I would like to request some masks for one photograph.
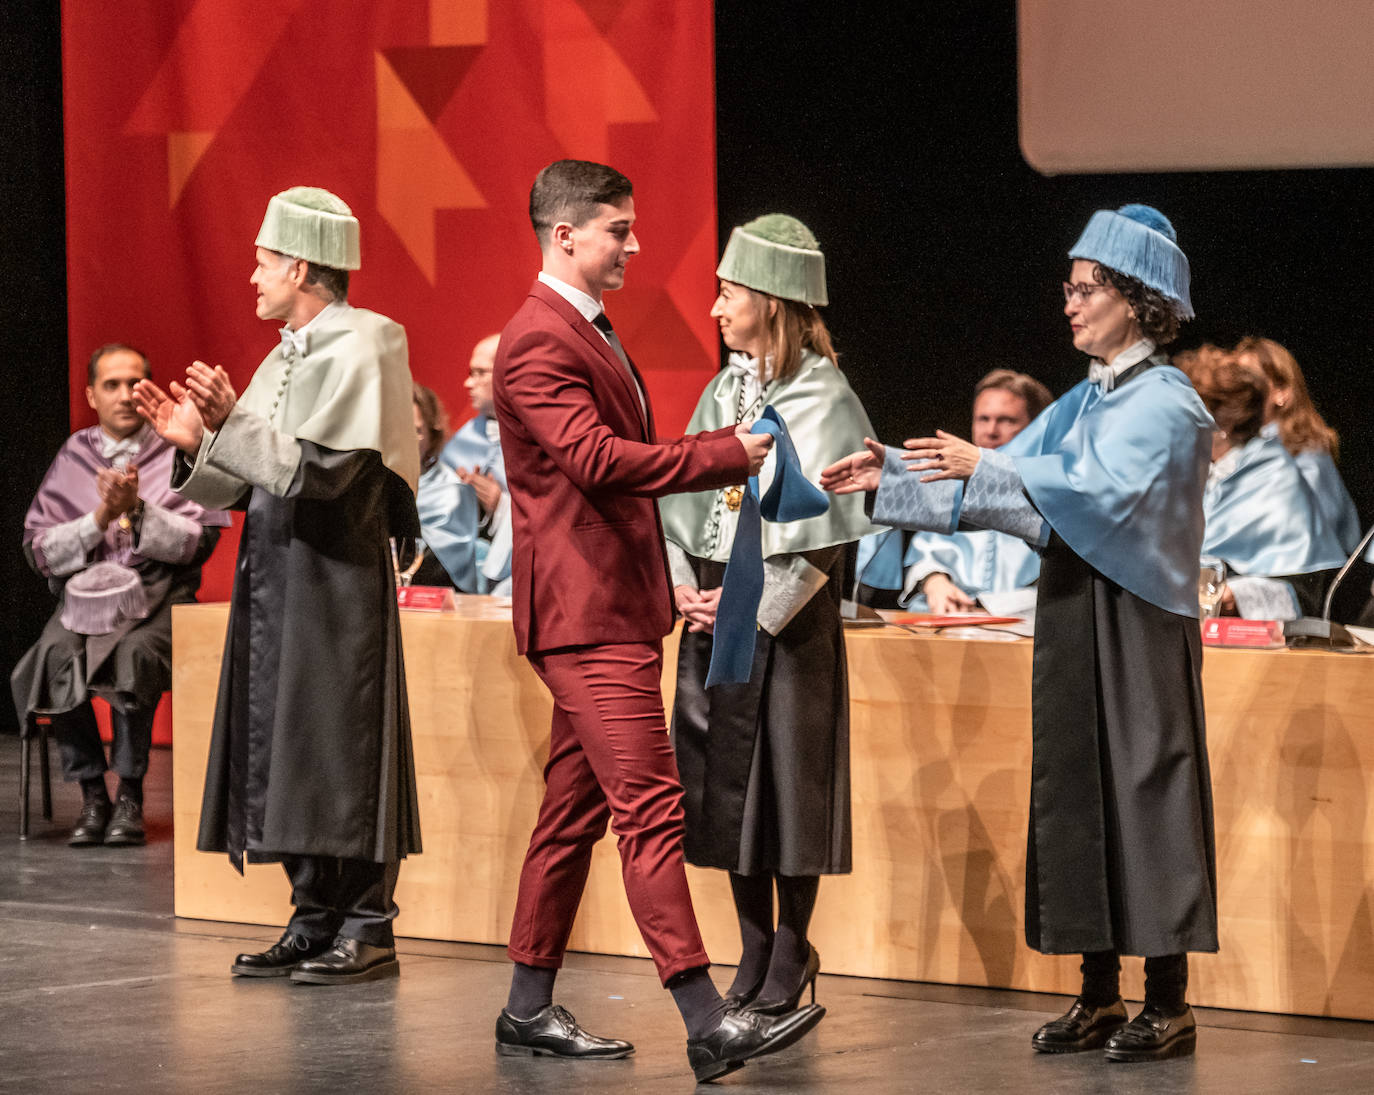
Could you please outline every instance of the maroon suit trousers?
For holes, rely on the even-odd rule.
[[[661,691],[662,645],[659,641],[576,647],[528,655],[530,663],[552,693],[554,703],[549,760],[545,769],[546,790],[522,870],[509,950],[512,960],[546,969],[560,967],[596,843],[604,834],[608,820],[616,834],[629,906],[662,979],[709,963],[694,914],[684,866],[682,790],[664,716]]]

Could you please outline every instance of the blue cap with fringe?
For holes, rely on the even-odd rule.
[[[1188,260],[1176,242],[1176,233],[1168,218],[1152,207],[1141,204],[1126,204],[1115,211],[1101,210],[1094,213],[1079,239],[1068,253],[1070,258],[1092,261],[1134,278],[1168,298],[1180,319],[1191,319],[1195,316],[1190,296],[1190,272]]]

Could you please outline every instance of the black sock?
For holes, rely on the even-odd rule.
[[[778,921],[767,978],[759,999],[772,1001],[786,998],[795,993],[804,975],[811,950],[807,934],[818,891],[819,878],[815,876],[779,876],[777,880],[778,898]]]
[[[749,994],[761,985],[768,968],[774,939],[773,920],[773,881],[771,875],[741,875],[731,871],[730,878],[733,898],[739,922],[742,947],[738,970],[728,992],[740,997]]]
[[[1145,958],[1145,1005],[1154,1008],[1166,1016],[1180,1016],[1186,1009],[1186,995],[1188,975],[1187,954],[1182,954],[1151,957]]]
[[[1109,1006],[1120,997],[1119,981],[1120,963],[1118,954],[1113,950],[1089,952],[1083,954],[1080,968],[1082,975],[1082,986],[1080,997],[1085,1005],[1095,1008]]]
[[[120,776],[115,798],[130,798],[141,807],[143,803],[143,794],[142,779],[125,777]]]
[[[552,992],[557,973],[557,969],[532,966],[517,962],[514,966],[509,996],[506,1010],[517,1019],[529,1019],[534,1017],[538,1012],[552,1003]]]
[[[80,780],[83,797],[83,803],[88,803],[92,801],[102,802],[109,804],[109,798],[105,780],[103,775],[94,777],[84,778]]]
[[[682,1016],[689,1039],[698,1039],[708,1036],[718,1028],[726,1013],[726,1005],[710,978],[705,965],[684,971],[669,979],[667,985]]]

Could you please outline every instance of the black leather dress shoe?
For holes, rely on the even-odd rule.
[[[103,843],[111,814],[111,806],[108,799],[89,798],[84,802],[76,824],[71,833],[68,842],[70,846],[84,846],[99,845]]]
[[[1196,1042],[1196,1022],[1191,1009],[1186,1006],[1184,1012],[1177,1016],[1166,1016],[1151,1005],[1146,1005],[1139,1015],[1112,1035],[1105,1044],[1105,1055],[1108,1060],[1118,1062],[1134,1062],[1153,1061],[1194,1054]]]
[[[335,939],[332,946],[317,957],[309,958],[299,963],[289,974],[293,982],[316,984],[335,984],[367,981],[399,976],[399,966],[394,946],[380,947],[357,940],[340,937]]]
[[[1074,1053],[1098,1048],[1104,1045],[1114,1032],[1127,1022],[1128,1016],[1124,1002],[1119,997],[1109,1005],[1098,1007],[1088,1006],[1079,996],[1064,1015],[1042,1026],[1032,1037],[1033,1049],[1046,1053]]]
[[[108,845],[145,845],[146,835],[142,813],[141,805],[131,797],[122,794],[118,799],[115,805],[112,818],[104,836],[104,843]]]
[[[230,970],[235,976],[256,977],[284,977],[289,975],[298,963],[322,954],[333,945],[332,940],[311,941],[288,930],[277,943],[263,952],[238,954]]]
[[[549,1056],[597,1060],[613,1060],[627,1057],[634,1053],[634,1046],[626,1041],[595,1036],[582,1029],[571,1014],[559,1005],[546,1005],[530,1019],[520,1020],[502,1008],[495,1027],[496,1049],[499,1054],[510,1056]]]
[[[813,1004],[779,1017],[765,1016],[750,1010],[729,1010],[717,1030],[703,1038],[687,1040],[688,1059],[698,1082],[709,1082],[738,1069],[749,1059],[773,1053],[792,1045],[817,1025],[826,1013],[824,1007]]]

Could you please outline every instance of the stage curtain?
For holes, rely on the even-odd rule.
[[[712,5],[706,0],[392,0],[384,4],[293,0],[84,0],[63,4],[63,74],[73,428],[94,421],[84,397],[86,357],[98,344],[122,340],[145,350],[164,384],[196,359],[225,366],[240,391],[277,338],[275,325],[254,318],[253,243],[269,195],[294,185],[326,186],[349,203],[362,224],[362,269],[352,278],[351,302],[387,314],[407,327],[413,376],[438,391],[455,427],[472,413],[462,385],[472,344],[505,325],[538,271],[539,253],[526,215],[529,186],[540,167],[564,156],[610,162],[633,179],[642,253],[631,264],[625,289],[608,298],[608,311],[645,374],[664,436],[682,430],[700,389],[718,366],[716,326],[710,319],[716,244]],[[227,599],[237,535],[225,538],[207,570],[202,599]]]

